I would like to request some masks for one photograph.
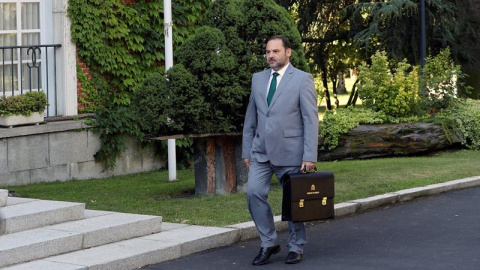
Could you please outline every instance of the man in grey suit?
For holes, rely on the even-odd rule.
[[[315,166],[317,159],[318,131],[318,115],[317,98],[313,78],[310,74],[297,69],[290,64],[291,48],[288,39],[282,36],[273,36],[268,41],[266,47],[266,59],[271,68],[254,74],[252,78],[252,88],[243,129],[242,155],[248,169],[247,198],[248,208],[260,236],[261,242],[260,251],[251,264],[260,265],[268,263],[270,256],[279,252],[280,248],[274,226],[273,215],[267,200],[271,178],[274,173],[281,182],[284,174],[312,170]],[[303,254],[303,246],[307,243],[305,228],[302,222],[295,223],[289,222],[290,235],[288,241],[289,252],[285,262],[290,264],[300,262]]]

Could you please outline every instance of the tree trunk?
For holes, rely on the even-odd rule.
[[[332,150],[319,150],[318,155],[318,160],[321,161],[351,159],[361,159],[377,157],[381,157],[416,154],[423,153],[448,147],[461,142],[460,136],[456,135],[452,137],[452,143],[448,140],[442,127],[439,125],[431,123],[401,123],[397,124],[361,125],[339,138],[339,146]],[[323,139],[319,137],[319,149],[323,144]]]
[[[359,80],[357,79],[356,79],[352,87],[351,93],[349,97],[349,99],[345,107],[348,108],[349,106],[353,106],[355,107],[356,102],[358,95],[358,91],[356,90],[356,86]]]
[[[345,84],[345,74],[342,72],[341,71],[338,75],[338,85],[336,91],[337,89],[337,94],[339,95],[343,94],[347,94],[347,90]]]
[[[325,97],[326,105],[327,110],[332,110],[331,101],[329,92],[328,88],[327,71],[324,64],[321,64],[322,76],[322,80],[324,88],[325,93]]]

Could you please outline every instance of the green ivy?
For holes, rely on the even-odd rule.
[[[78,62],[77,64],[77,79],[82,85],[81,93],[77,94],[77,101],[80,105],[84,105],[79,109],[79,113],[90,113],[95,112],[97,103],[100,99],[99,94],[94,85],[93,81],[89,79],[84,73],[80,67]]]
[[[48,103],[45,93],[41,91],[37,92],[30,91],[24,94],[13,96],[5,97],[7,96],[0,96],[0,116],[21,115],[29,115],[35,112],[43,113]]]
[[[116,160],[120,153],[125,151],[127,147],[125,143],[128,135],[136,137],[140,142],[142,139],[142,134],[136,123],[137,123],[137,119],[130,111],[128,107],[122,106],[109,106],[101,108],[97,112],[96,121],[96,125],[95,129],[100,133],[101,147],[99,151],[95,155],[95,161],[105,162],[107,169],[114,169],[116,164]]]

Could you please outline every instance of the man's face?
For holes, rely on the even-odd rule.
[[[273,70],[277,71],[284,67],[289,61],[289,57],[291,56],[291,49],[289,48],[285,50],[281,39],[273,39],[268,42],[266,46],[266,58],[269,65]]]

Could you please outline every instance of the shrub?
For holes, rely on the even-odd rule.
[[[364,105],[376,111],[381,111],[390,116],[397,117],[404,117],[412,114],[415,108],[415,102],[418,91],[418,71],[415,67],[410,71],[411,67],[405,60],[397,64],[397,66],[390,69],[389,62],[385,52],[378,52],[371,57],[372,64],[368,66],[364,64],[359,69],[359,82],[358,87],[359,95]]]
[[[19,115],[29,115],[35,112],[42,113],[45,109],[48,104],[46,96],[43,91],[35,92],[31,91],[21,95],[6,97],[4,96],[0,97],[0,116]]]
[[[461,66],[454,64],[450,56],[450,51],[448,47],[440,52],[436,57],[427,57],[421,80],[422,97],[424,97],[422,106],[428,109],[429,111],[447,108],[451,103],[454,100],[458,97],[459,88],[465,88],[465,92],[469,92],[469,88],[463,84],[463,80],[466,76],[461,70]]]
[[[194,123],[199,127],[194,130],[199,133],[212,132],[228,132],[239,128],[243,121],[243,117],[237,112],[242,109],[243,101],[249,94],[241,87],[238,72],[237,60],[235,56],[227,46],[227,42],[222,32],[218,29],[206,26],[198,29],[194,35],[188,39],[179,49],[177,54],[180,63],[194,76],[195,80],[190,85],[184,84],[183,88],[176,91],[183,91],[184,95],[193,91],[197,91],[197,94],[203,97],[208,107],[205,108],[206,114],[202,115],[205,119],[197,119],[201,122]],[[176,83],[172,77],[171,83]]]
[[[153,75],[147,78],[139,87],[132,98],[131,109],[133,113],[137,116],[140,129],[145,135],[146,138],[177,133],[191,133],[196,132],[204,117],[209,106],[205,102],[199,88],[194,86],[198,83],[196,78],[180,64],[176,64],[167,72],[168,83],[164,76],[158,75]]]
[[[452,106],[445,110],[441,111],[435,115],[433,121],[442,124],[447,133],[452,130],[460,135],[462,139],[462,145],[470,149],[480,150],[480,100],[465,99],[467,100],[459,100]]]

